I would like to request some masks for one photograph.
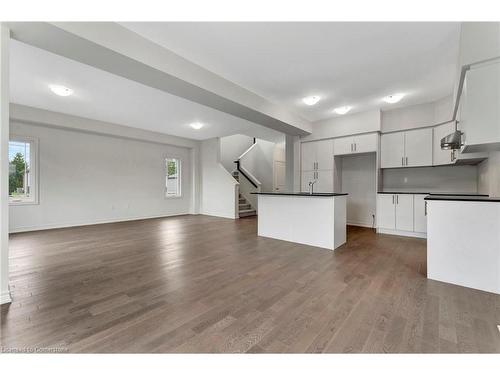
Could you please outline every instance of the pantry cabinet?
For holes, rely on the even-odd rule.
[[[333,169],[333,140],[323,140],[319,141],[307,142],[301,143],[301,171],[326,170]]]
[[[333,186],[334,183],[333,170],[320,170],[316,171],[303,171],[301,175],[301,191],[305,192],[309,192],[310,190],[309,182],[313,182],[316,181],[314,185],[314,192],[324,192],[328,193],[334,191]]]

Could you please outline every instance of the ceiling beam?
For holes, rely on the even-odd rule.
[[[44,23],[40,22],[11,22],[9,25],[14,39],[134,81],[264,126],[291,135],[308,135],[311,131],[311,124],[294,113],[261,97],[250,91],[185,59],[169,50],[152,42],[116,23],[108,22],[87,23],[83,22]]]

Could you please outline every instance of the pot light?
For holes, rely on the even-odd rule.
[[[319,102],[320,98],[319,96],[310,96],[302,99],[302,100],[305,104],[310,106],[314,105]]]
[[[69,96],[73,94],[73,90],[64,86],[58,85],[54,85],[52,84],[48,86],[52,92],[59,96],[63,96],[64,97]]]
[[[195,123],[191,123],[190,126],[194,129],[198,130],[202,128],[204,125],[203,123],[199,122],[193,122]]]
[[[334,109],[334,112],[340,115],[346,114],[348,112],[353,108],[350,106],[343,106]]]
[[[399,102],[405,95],[406,94],[399,93],[397,94],[395,94],[384,97],[383,100],[384,101],[390,104],[393,104]]]

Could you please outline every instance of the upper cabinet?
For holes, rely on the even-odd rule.
[[[462,151],[464,153],[500,150],[500,62],[497,60],[496,62],[472,67],[467,73],[460,103],[460,130],[464,133],[463,138],[464,145]]]
[[[333,140],[323,140],[321,141],[317,141],[301,143],[301,171],[324,170],[333,170]]]
[[[359,153],[376,152],[377,150],[377,141],[378,133],[372,133],[370,134],[365,134],[361,135],[338,138],[334,139],[334,155],[343,155]]]
[[[426,166],[431,166],[433,162],[432,154],[433,150],[433,128],[424,128],[413,130],[383,134],[381,137],[381,168],[411,167]]]

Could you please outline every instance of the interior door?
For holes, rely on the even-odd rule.
[[[409,194],[396,194],[396,229],[404,231],[413,231],[414,229],[413,220],[414,222],[414,212],[413,208],[414,204],[413,195]]]
[[[426,207],[425,209],[426,202],[424,199],[426,195],[424,194],[414,195],[414,231],[416,232],[427,233],[427,224]]]
[[[377,194],[377,211],[376,209],[377,216],[377,228],[390,229],[394,230],[396,226],[395,201],[395,195],[391,194]]]
[[[389,168],[402,167],[404,159],[404,153],[405,139],[404,132],[394,132],[396,133],[382,134],[381,137],[381,168]]]
[[[286,187],[286,163],[283,161],[275,161],[274,164],[274,190],[277,191],[285,191]]]
[[[334,139],[334,143],[333,150],[335,155],[342,155],[351,154],[353,151],[353,145],[354,141],[353,137],[345,137],[341,138],[338,138]]]
[[[333,170],[320,170],[322,171],[317,171],[317,181],[315,185],[314,186],[314,192],[330,193],[333,192]]]
[[[316,142],[308,142],[304,143],[301,143],[301,170],[304,171],[310,171],[315,169],[316,157]]]
[[[405,165],[410,167],[425,166],[432,166],[433,136],[432,128],[425,128],[405,132]]]
[[[316,147],[316,154],[317,170],[329,170],[333,169],[333,165],[334,149],[333,140],[324,140],[320,141],[314,142]]]
[[[454,122],[449,123],[438,126],[433,129],[433,165],[443,165],[450,164],[454,163],[452,150],[441,150],[441,139],[455,131]]]
[[[303,171],[301,175],[301,191],[304,192],[309,192],[309,182],[311,182],[315,180],[316,178],[316,171]]]

